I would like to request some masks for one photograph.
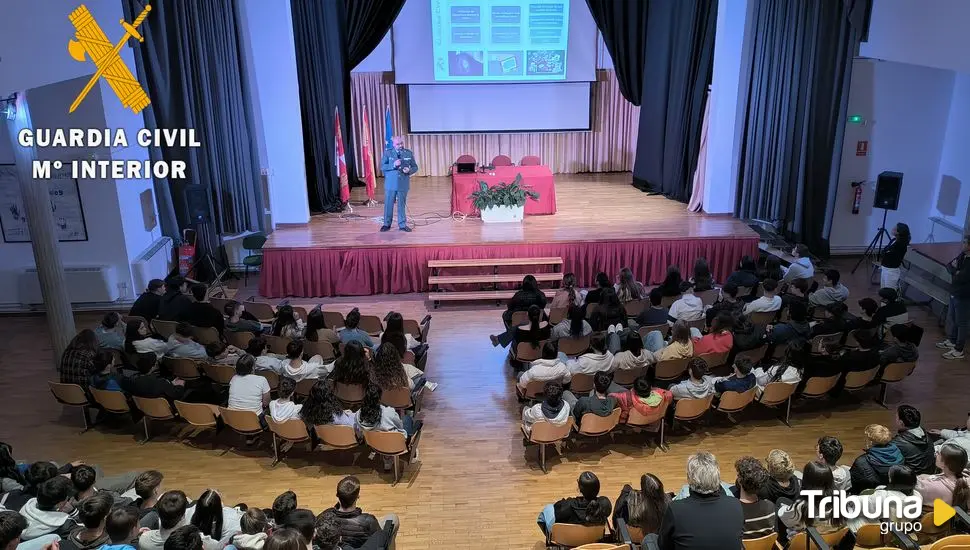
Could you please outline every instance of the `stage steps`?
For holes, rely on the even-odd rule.
[[[514,296],[515,290],[501,290],[497,288],[471,291],[440,291],[438,285],[449,284],[476,284],[496,286],[501,283],[518,283],[527,275],[532,274],[540,283],[549,282],[556,286],[562,280],[562,257],[536,257],[530,258],[481,259],[438,260],[429,260],[428,265],[432,273],[428,281],[433,291],[428,294],[428,298],[436,309],[441,301],[495,300],[498,304]],[[498,273],[498,268],[504,266],[552,266],[554,273],[529,273],[528,269],[515,273]],[[452,275],[441,275],[440,270],[450,268],[491,268],[491,273]],[[556,294],[556,288],[542,290],[550,298]]]

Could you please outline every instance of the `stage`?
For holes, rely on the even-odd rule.
[[[448,259],[562,256],[564,271],[575,273],[581,286],[590,286],[600,270],[614,277],[622,267],[630,267],[644,283],[660,283],[669,264],[679,265],[686,276],[698,256],[707,258],[717,280],[723,281],[744,254],[758,255],[758,235],[734,217],[687,212],[685,204],[657,196],[649,196],[630,186],[630,173],[555,175],[557,214],[526,217],[522,224],[484,224],[477,218],[452,217],[450,177],[413,177],[407,207],[415,226],[412,233],[398,231],[396,218],[391,232],[379,233],[384,206],[368,207],[354,205],[354,213],[314,215],[306,226],[277,228],[266,241],[259,291],[266,298],[342,296],[410,293],[428,291],[428,260]],[[366,197],[362,188],[354,188],[351,202],[358,203]],[[376,197],[382,201],[383,192],[379,184]]]

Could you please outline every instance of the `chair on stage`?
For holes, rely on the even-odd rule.
[[[456,161],[456,164],[465,163],[473,163],[477,164],[477,161],[475,157],[469,154],[461,154]]]
[[[521,158],[519,165],[522,166],[532,166],[541,165],[541,160],[538,156],[532,155],[528,155]]]
[[[492,160],[491,164],[493,167],[506,166],[513,166],[512,160],[509,156],[505,155],[496,155]]]

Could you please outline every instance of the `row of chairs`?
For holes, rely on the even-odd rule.
[[[174,408],[165,398],[146,398],[131,396],[134,406],[141,413],[145,438],[141,443],[147,443],[152,437],[150,423],[181,419],[193,427],[193,437],[205,429],[218,429],[220,421],[236,433],[248,437],[261,436],[266,430],[261,426],[256,412],[230,409],[222,406],[174,401]],[[403,455],[412,455],[417,446],[419,435],[415,435],[409,445],[404,435],[396,432],[365,432],[363,441],[374,451],[383,456],[394,457],[394,483],[400,480],[400,461]],[[266,421],[273,438],[274,466],[283,459],[278,447],[280,440],[294,444],[311,442],[311,437],[305,423],[298,418],[279,423],[266,416]],[[84,420],[85,431],[90,430],[89,410],[93,405],[80,385],[49,382],[50,389],[56,400],[63,405],[81,408]],[[328,448],[345,450],[355,448],[360,444],[352,427],[341,425],[322,425],[313,427],[318,440]],[[89,387],[88,391],[101,410],[114,415],[128,415],[132,413],[127,396],[122,392],[105,390]],[[400,409],[411,408],[411,392],[405,387],[406,396],[391,391],[385,394],[385,404]]]
[[[506,155],[500,154],[492,158],[491,165],[495,167],[506,166],[512,166],[514,165],[510,157]],[[540,165],[541,161],[540,157],[533,155],[526,155],[521,158],[519,165],[524,166]],[[473,155],[467,154],[463,154],[458,157],[456,164],[460,163],[464,164],[469,163],[477,163],[477,159]]]

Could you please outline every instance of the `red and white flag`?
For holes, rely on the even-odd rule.
[[[374,172],[371,142],[371,134],[367,109],[365,104],[363,108],[362,135],[363,133],[362,146],[362,153],[367,196],[370,201],[375,200],[375,188],[376,180]]]
[[[340,185],[340,197],[342,202],[347,203],[350,199],[350,192],[348,176],[340,123],[339,110],[335,106],[335,153],[336,159],[335,163]]]

